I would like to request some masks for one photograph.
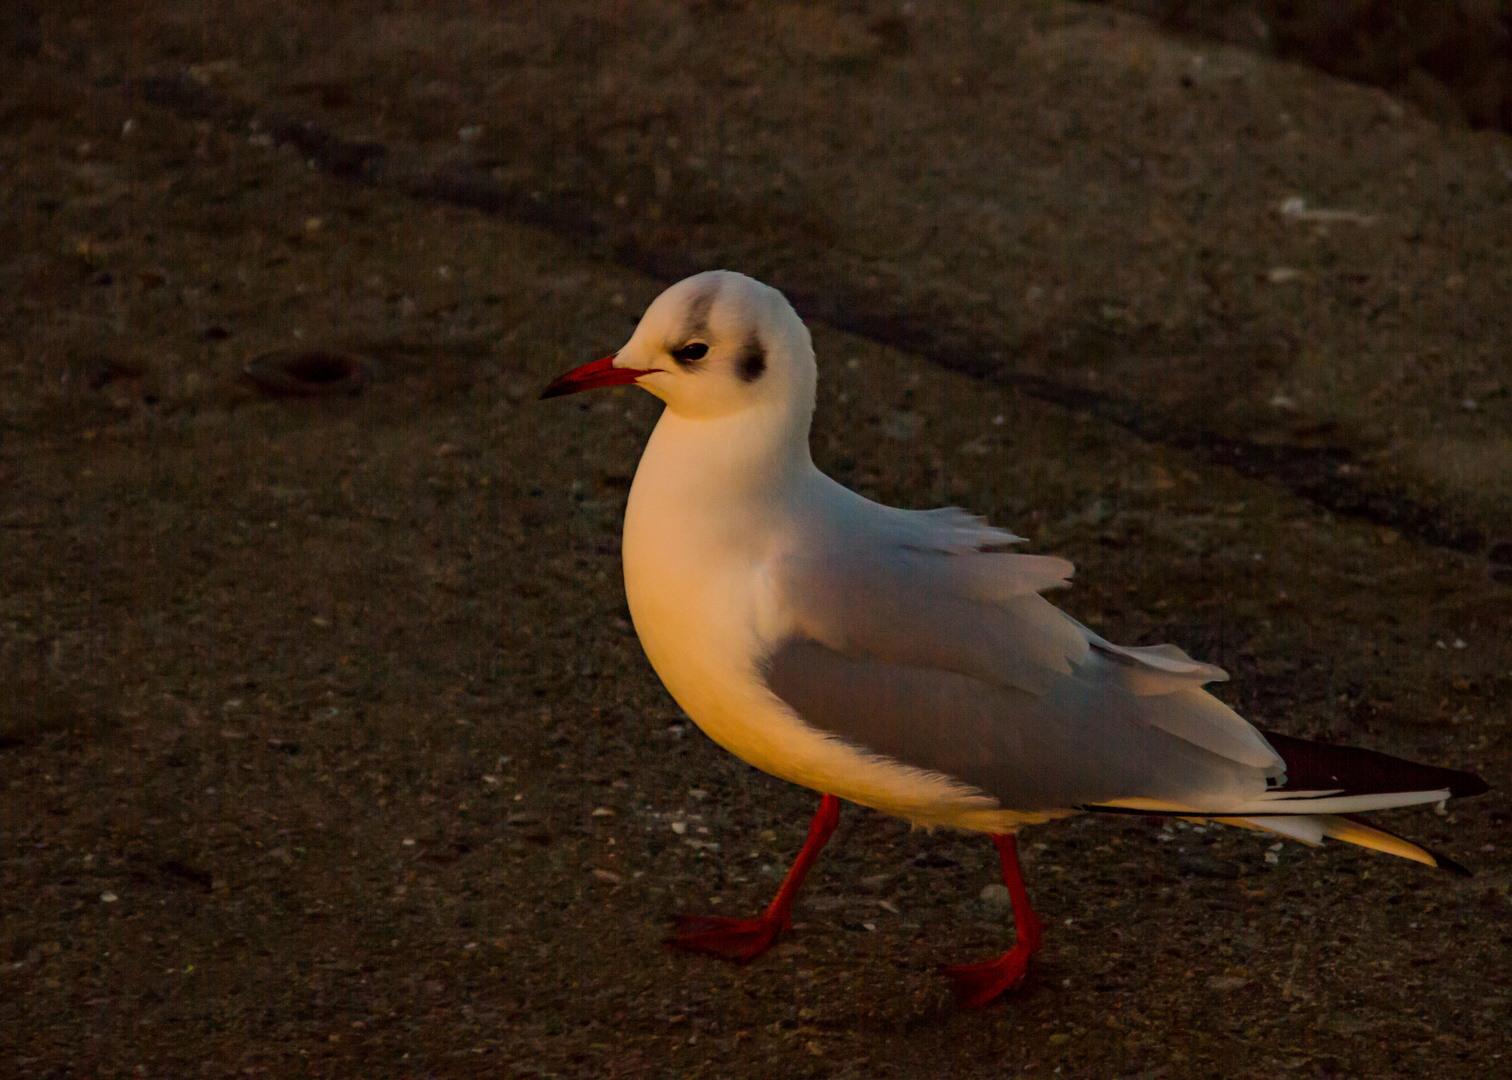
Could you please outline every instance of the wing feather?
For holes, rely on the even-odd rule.
[[[1015,809],[1072,806],[1108,798],[1253,799],[1283,770],[1281,760],[1255,729],[1201,687],[1227,674],[1168,645],[1133,648],[1112,645],[1048,603],[1039,591],[1065,585],[1073,566],[1060,558],[989,551],[1004,536],[957,511],[920,514],[877,507],[877,516],[855,511],[828,535],[796,546],[774,573],[793,623],[768,653],[766,672],[772,690],[812,724],[877,752],[977,784]]]

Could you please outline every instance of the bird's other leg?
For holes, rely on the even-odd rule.
[[[710,954],[740,963],[748,962],[768,949],[782,930],[790,928],[790,913],[793,902],[809,870],[836,827],[839,817],[839,801],[836,796],[825,794],[811,824],[807,840],[775,896],[762,914],[753,920],[697,915],[680,915],[676,917],[676,934],[664,940],[667,946],[683,950]]]
[[[962,1008],[974,1009],[984,1006],[1008,989],[1025,975],[1030,956],[1042,946],[1042,927],[1031,907],[1018,859],[1015,835],[993,834],[992,838],[1001,856],[1004,879],[1012,903],[1016,937],[1015,946],[1005,954],[995,959],[970,965],[942,966],[942,972],[952,980],[957,1001]]]

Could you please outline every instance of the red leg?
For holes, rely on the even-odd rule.
[[[1001,957],[976,964],[942,967],[942,972],[952,979],[958,1003],[963,1008],[972,1009],[982,1007],[1007,990],[1025,974],[1029,957],[1041,947],[1042,927],[1032,910],[1018,860],[1015,836],[994,834],[992,838],[1001,856],[1004,878],[1013,906],[1016,940],[1012,949]]]
[[[676,917],[676,934],[664,941],[669,947],[714,955],[740,963],[748,962],[768,949],[782,930],[790,928],[790,909],[807,873],[836,827],[839,817],[839,799],[826,793],[812,822],[807,840],[773,900],[759,917],[752,919],[738,919],[715,916],[681,915]]]

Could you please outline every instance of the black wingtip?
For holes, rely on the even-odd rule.
[[[1420,764],[1367,749],[1320,743],[1268,731],[1261,732],[1285,761],[1288,781],[1282,790],[1313,790],[1340,789],[1349,795],[1448,789],[1451,798],[1476,796],[1490,791],[1490,785],[1480,777],[1470,772]]]
[[[1436,866],[1447,871],[1459,877],[1468,878],[1475,876],[1473,872],[1458,862],[1428,848],[1423,849],[1434,858]]]
[[[1450,785],[1451,797],[1469,797],[1483,794],[1491,790],[1491,785],[1478,775],[1467,772],[1459,772],[1455,774],[1461,779],[1455,784]]]

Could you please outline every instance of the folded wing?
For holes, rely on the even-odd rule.
[[[997,798],[1006,809],[1067,808],[1121,797],[1246,804],[1281,778],[1282,760],[1256,730],[1201,687],[1225,674],[1169,645],[1129,649],[1109,643],[1051,605],[1038,592],[1065,584],[1073,568],[1065,559],[994,551],[1006,535],[986,528],[963,514],[914,514],[877,507],[889,516],[848,529],[843,521],[817,543],[811,538],[774,573],[795,623],[764,659],[768,687],[810,724],[865,749],[966,782]]]
[[[1331,837],[1463,873],[1454,861],[1356,817],[1357,812],[1479,794],[1488,786],[1473,774],[1422,765],[1357,748],[1333,747],[1257,730],[1202,688],[1228,676],[1171,645],[1125,647],[1112,644],[1052,606],[1038,593],[1066,584],[1073,567],[1062,559],[1002,552],[1015,538],[957,510],[919,514],[879,507],[847,492],[851,503],[771,569],[791,622],[760,663],[768,689],[811,726],[870,753],[951,778],[995,798],[1004,810],[1033,811],[1078,809],[1209,818],[1314,844]]]

